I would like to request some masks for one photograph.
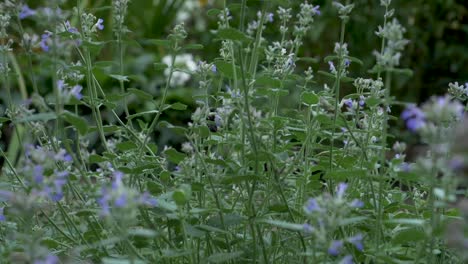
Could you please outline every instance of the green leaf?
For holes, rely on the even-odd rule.
[[[183,50],[200,50],[204,48],[205,47],[201,44],[187,44],[189,45],[185,45],[183,48]]]
[[[207,11],[207,15],[210,17],[214,17],[214,18],[218,16],[221,12],[221,10],[214,8],[212,9],[211,9]]]
[[[256,79],[255,84],[259,86],[266,86],[272,88],[277,88],[281,87],[281,82],[279,79],[273,78],[269,76],[263,75],[265,76],[261,76]]]
[[[91,154],[88,159],[89,163],[98,163],[107,161],[107,159],[99,155],[95,154]]]
[[[175,103],[170,105],[171,109],[178,110],[185,110],[187,109],[187,105],[183,104],[179,102]]]
[[[319,97],[313,92],[303,92],[301,96],[301,101],[306,104],[309,105],[316,105],[319,101]]]
[[[224,177],[221,181],[222,184],[229,184],[227,185],[233,184],[237,184],[242,182],[249,181],[259,180],[262,179],[258,176],[252,175],[238,175],[236,176],[228,176]]]
[[[215,63],[216,66],[218,71],[224,75],[229,78],[233,78],[234,76],[234,72],[232,63],[222,60],[216,60]],[[241,76],[241,74],[240,67],[236,65],[235,68],[237,77]]]
[[[263,223],[271,225],[284,229],[296,231],[302,231],[303,229],[303,225],[299,224],[291,223],[283,221],[268,219],[258,220],[257,222]]]
[[[8,121],[11,119],[4,117],[0,117],[0,123],[3,123]]]
[[[151,238],[156,236],[157,234],[157,232],[153,230],[149,229],[141,228],[138,228],[134,229],[130,229],[127,231],[129,235],[141,237]]]
[[[138,148],[137,147],[137,146],[134,142],[130,141],[123,141],[125,142],[121,142],[117,144],[116,143],[116,148],[122,152],[134,149]]]
[[[322,71],[321,70],[317,72],[317,73],[322,75],[326,77],[328,77],[332,79],[336,79],[336,76],[333,74],[328,72]]]
[[[420,226],[424,225],[425,221],[423,219],[409,218],[397,218],[395,219],[391,219],[386,221],[386,223],[395,224],[409,225]]]
[[[65,112],[63,113],[62,114],[62,118],[67,122],[74,126],[76,128],[80,135],[86,135],[86,132],[87,134],[89,128],[88,127],[87,121],[83,118],[78,116],[73,113],[69,112]]]
[[[369,218],[364,216],[361,216],[357,217],[347,218],[340,221],[339,224],[341,226],[345,226],[359,223],[364,221],[368,219]]]
[[[217,33],[217,36],[223,39],[228,40],[238,41],[245,42],[251,42],[253,39],[242,32],[234,28],[222,28],[224,29],[220,29]]]
[[[352,62],[354,62],[361,65],[362,67],[363,63],[360,59],[359,59],[355,57],[349,56],[344,56]]]
[[[109,76],[114,79],[118,80],[119,81],[125,82],[129,82],[128,76],[121,75],[117,75],[111,74]]]
[[[420,228],[417,228],[413,227],[412,228],[408,228],[401,230],[395,234],[393,238],[392,237],[392,242],[396,244],[406,244],[409,242],[415,242],[425,240],[426,236],[425,232]]]
[[[326,56],[324,59],[324,61],[328,63],[330,61],[339,59],[340,58],[336,55],[329,55],[331,56]]]
[[[41,121],[45,122],[51,120],[56,119],[57,117],[55,113],[50,112],[48,113],[41,113],[32,115],[17,119],[14,120],[14,123],[19,123],[32,122]]]
[[[413,71],[410,69],[402,69],[392,68],[394,69],[390,69],[390,71],[395,73],[404,75],[408,77],[411,77],[413,75]]]
[[[164,63],[154,63],[153,65],[155,70],[160,71],[158,70],[163,70],[169,67],[168,66],[168,65]]]
[[[154,181],[148,181],[146,184],[147,189],[151,195],[156,196],[161,194],[163,190],[163,186],[160,184]]]
[[[152,95],[144,91],[137,89],[133,88],[129,88],[128,91],[133,94],[137,96],[139,98],[145,100],[152,99],[153,97]]]
[[[237,259],[241,256],[242,256],[243,252],[241,251],[233,251],[235,252],[227,253],[216,253],[208,257],[207,260],[210,263],[224,263],[232,260]]]
[[[172,42],[170,40],[154,39],[149,39],[151,40],[146,40],[145,43],[152,45],[158,46],[169,47],[170,47],[170,46]]]
[[[172,148],[170,148],[165,151],[164,152],[164,153],[169,160],[170,161],[177,164],[181,162],[181,161],[185,159],[186,155]]]

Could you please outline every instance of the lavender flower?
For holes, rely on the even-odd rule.
[[[118,196],[118,197],[115,201],[115,206],[121,208],[126,206],[127,204],[127,195],[124,193],[123,193]]]
[[[305,210],[307,213],[311,213],[316,211],[320,211],[322,210],[318,204],[316,199],[312,198],[310,199],[309,199],[307,204],[305,208]]]
[[[217,69],[216,65],[213,64],[211,67],[211,71],[214,73],[217,73]]]
[[[48,254],[45,259],[41,260],[38,260],[34,261],[34,264],[59,264],[60,262],[60,261],[58,257],[52,254]]]
[[[75,34],[79,34],[79,32],[77,28],[71,26],[70,22],[67,20],[65,23],[65,29],[70,33]]]
[[[348,238],[348,242],[354,245],[358,251],[363,251],[364,247],[362,241],[363,237],[362,234],[358,234],[352,237]]]
[[[153,207],[158,205],[157,199],[156,199],[150,196],[151,195],[147,192],[144,192],[140,197],[139,202],[144,205],[152,206]]]
[[[418,130],[424,126],[425,124],[425,115],[422,111],[421,109],[414,105],[410,105],[403,111],[401,115],[402,119],[406,122],[406,125],[410,131],[414,132]]]
[[[358,199],[354,199],[350,204],[351,207],[356,208],[362,208],[364,205],[363,201],[362,201]]]
[[[304,222],[303,227],[304,232],[308,233],[312,233],[313,232],[313,228],[310,224],[306,223],[305,224]]]
[[[0,207],[0,222],[2,222],[6,220],[5,216],[4,215],[4,207]]]
[[[353,100],[352,99],[348,99],[344,101],[344,103],[348,108],[352,109],[353,107]]]
[[[353,260],[352,256],[350,255],[348,255],[344,257],[340,262],[340,264],[352,264],[354,263]]]
[[[314,7],[313,6],[312,13],[313,11],[313,15],[321,15],[321,11],[319,10],[320,8],[320,6],[318,5]]]
[[[71,89],[70,94],[73,95],[77,100],[81,100],[83,96],[82,96],[81,92],[83,88],[81,85],[76,85]]]
[[[274,21],[274,14],[272,13],[268,13],[267,16],[268,21],[271,23]]]
[[[362,108],[365,104],[365,98],[362,94],[359,98],[359,104]]]
[[[109,204],[110,196],[106,188],[104,186],[101,190],[101,196],[98,200],[97,202],[98,204],[101,208],[101,216],[106,216],[110,214],[110,208]]]
[[[41,35],[41,39],[40,44],[41,49],[45,52],[47,52],[49,51],[49,47],[47,42],[52,34],[51,32],[47,31],[45,31],[45,33]]]
[[[44,179],[44,174],[43,176],[44,169],[42,165],[35,165],[33,169],[33,178],[34,182],[38,184],[42,184],[42,183]]]
[[[30,16],[32,16],[36,14],[36,11],[32,9],[30,9],[28,5],[23,5],[19,14],[19,18],[22,20]]]
[[[331,61],[328,62],[329,66],[329,69],[331,73],[336,74],[336,72],[337,72],[333,62]]]
[[[97,29],[102,30],[104,29],[104,25],[103,24],[104,20],[100,18],[99,18],[96,24],[95,25]]]
[[[346,183],[339,183],[337,187],[336,192],[337,197],[341,199],[341,197],[342,199],[348,186]]]
[[[344,65],[346,68],[350,66],[351,63],[349,59],[345,59],[344,61]]]
[[[343,246],[343,241],[341,240],[333,240],[329,248],[328,249],[328,254],[333,256],[337,256],[339,255],[341,250]]]

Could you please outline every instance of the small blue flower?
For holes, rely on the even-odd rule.
[[[268,13],[267,16],[268,21],[271,23],[274,21],[274,14],[272,13]]]
[[[0,207],[0,222],[2,222],[6,220],[5,216],[4,215],[4,207]]]
[[[75,34],[79,34],[78,29],[74,27],[73,28],[68,20],[65,23],[65,29],[70,33]]]
[[[30,9],[28,5],[23,5],[19,14],[19,18],[22,20],[30,16],[32,16],[36,14],[36,11],[32,9]]]
[[[34,261],[34,264],[58,264],[60,263],[60,259],[56,256],[52,254],[48,254],[45,259],[41,260],[38,260]]]
[[[362,234],[358,234],[352,237],[348,238],[348,242],[351,243],[355,246],[358,251],[363,251],[364,247],[362,241],[363,237]]]
[[[329,248],[328,249],[328,254],[334,256],[338,256],[340,253],[343,246],[343,241],[339,240],[333,240]]]
[[[406,125],[411,132],[414,132],[425,126],[425,115],[424,113],[421,109],[414,105],[410,105],[402,112],[401,117],[406,123]]]
[[[362,208],[364,205],[363,201],[362,201],[358,199],[354,199],[350,204],[351,207],[356,208]]]
[[[344,101],[344,104],[349,108],[353,108],[353,100],[352,99],[348,99]]]
[[[122,186],[122,179],[124,175],[123,173],[119,171],[115,171],[113,174],[113,177],[114,179],[112,183],[112,189],[115,190]]]
[[[352,256],[350,255],[348,255],[344,257],[340,262],[340,264],[352,264],[354,263],[353,260]]]
[[[140,197],[140,203],[144,205],[152,206],[153,207],[157,206],[158,203],[156,198],[151,197],[149,193],[148,192],[144,192]]]
[[[312,233],[314,229],[313,228],[310,224],[306,223],[303,224],[303,229],[305,233]]]
[[[336,192],[337,197],[341,198],[343,197],[348,186],[346,183],[339,183],[337,187]]]
[[[81,100],[83,96],[82,96],[81,92],[83,88],[81,85],[76,85],[71,89],[70,94],[73,95],[77,100]]]
[[[316,211],[320,211],[322,210],[317,202],[317,200],[313,198],[310,198],[308,201],[306,206],[305,209],[307,213],[311,213]]]
[[[104,29],[104,25],[103,24],[104,20],[100,18],[99,18],[96,24],[95,25],[97,29],[102,30]]]
[[[121,193],[117,199],[116,198],[114,204],[116,205],[114,206],[121,208],[126,206],[127,202],[127,197],[126,193],[122,193],[122,195]]]
[[[321,11],[319,10],[320,8],[320,6],[318,5],[314,7],[313,8],[312,10],[314,15],[321,15]]]
[[[217,69],[216,65],[213,64],[211,67],[211,71],[214,73],[217,73]]]
[[[331,61],[329,61],[328,64],[329,64],[329,68],[330,72],[335,73],[336,73],[336,69],[333,62]]]
[[[110,196],[106,188],[104,186],[101,190],[101,196],[97,201],[98,204],[101,208],[101,216],[106,216],[110,214],[110,208],[109,204]]]
[[[47,42],[50,37],[52,34],[51,32],[47,31],[45,31],[45,33],[41,35],[41,39],[40,44],[41,49],[45,52],[47,52],[49,51],[49,47]]]
[[[42,184],[43,183],[44,175],[43,176],[44,169],[42,165],[35,165],[33,169],[33,178],[34,182],[38,184]]]
[[[345,59],[344,62],[345,67],[349,67],[351,63],[349,59]]]
[[[359,98],[359,104],[362,108],[365,104],[365,98],[362,94]]]

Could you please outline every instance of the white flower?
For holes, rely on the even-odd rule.
[[[171,86],[178,86],[183,85],[190,80],[191,76],[190,74],[186,72],[178,71],[178,69],[182,70],[186,70],[192,72],[197,70],[197,65],[194,60],[192,54],[182,54],[176,56],[175,60],[174,71],[170,82]],[[173,59],[171,55],[166,55],[168,56],[163,57],[162,62],[169,67],[165,69],[164,73],[167,78],[169,77],[171,64]]]

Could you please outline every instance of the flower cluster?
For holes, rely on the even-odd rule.
[[[69,167],[72,161],[72,157],[63,149],[54,150],[50,147],[44,146],[36,146],[28,145],[25,152],[26,158],[26,162],[23,171],[28,178],[27,184],[32,188],[32,192],[42,197],[46,197],[55,202],[60,201],[64,195],[63,189],[68,180],[69,172]]]
[[[334,230],[337,230],[344,219],[349,216],[353,209],[363,207],[364,205],[362,201],[358,199],[354,199],[350,201],[346,198],[346,191],[349,186],[345,183],[339,183],[336,188],[334,197],[328,194],[325,194],[319,197],[309,199],[304,208],[304,210],[309,219],[310,223],[306,223],[303,227],[305,233],[311,235],[316,239],[316,243],[326,247],[329,255],[336,257],[344,253],[344,244],[347,243],[353,244],[357,250],[362,251],[364,247],[362,242],[363,238],[363,234],[358,234],[338,240],[333,237]],[[352,260],[348,254],[344,259]]]
[[[148,193],[147,192],[140,194],[134,190],[129,188],[124,185],[124,174],[119,171],[114,171],[112,175],[113,179],[112,182],[111,187],[105,186],[102,187],[100,197],[97,202],[101,208],[101,216],[107,216],[111,215],[114,210],[117,213],[121,213],[126,218],[132,218],[134,211],[138,206],[142,205],[151,206],[153,207],[157,205],[157,200]]]

